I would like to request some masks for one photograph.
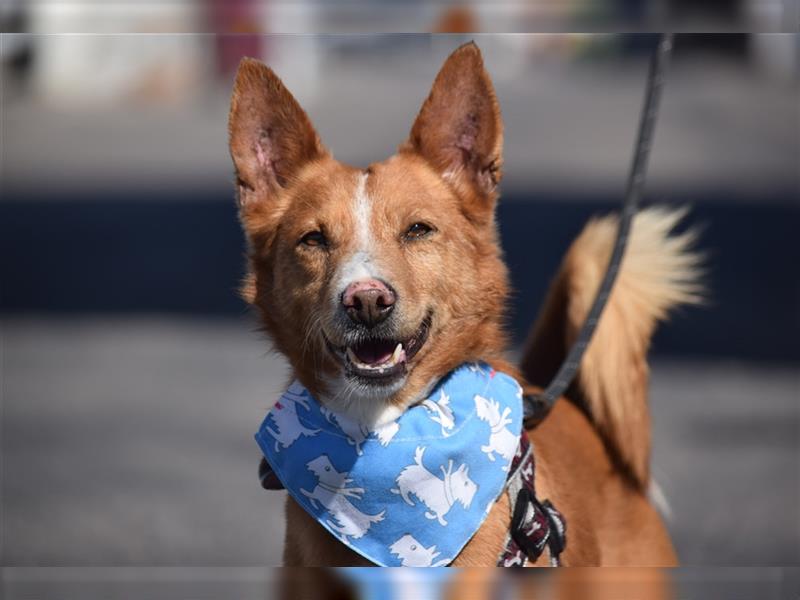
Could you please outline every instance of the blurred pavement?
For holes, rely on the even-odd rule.
[[[377,41],[365,36],[281,36],[268,39],[268,61],[299,100],[338,159],[362,166],[388,157],[405,138],[443,60],[458,45],[474,37],[481,48],[499,98],[505,122],[505,191],[557,189],[561,193],[622,194],[643,99],[647,63],[646,56],[622,57],[601,46],[588,57],[569,58],[547,48],[565,44],[563,36],[391,36]],[[17,91],[8,82],[3,117],[7,142],[2,162],[10,200],[46,193],[69,196],[69,190],[104,191],[103,200],[113,201],[118,191],[142,190],[142,202],[174,189],[221,190],[220,201],[230,201],[232,172],[227,146],[227,115],[233,77],[200,76],[180,97],[158,103],[139,90],[117,99],[106,98],[103,80],[97,81],[84,63],[71,79],[76,98]],[[797,157],[800,152],[796,79],[777,78],[757,65],[693,51],[687,55],[677,54],[668,74],[648,178],[648,192],[655,195],[678,190],[728,192],[759,197],[773,190],[798,190]],[[110,53],[169,57],[176,53],[168,36],[117,36],[105,39]],[[65,49],[80,50],[82,38],[61,39]],[[125,62],[115,65],[113,82],[126,78]],[[213,56],[201,54],[205,71],[213,71]],[[210,38],[190,35],[183,44],[210,42]],[[774,35],[761,37],[768,42],[791,39]],[[605,38],[585,36],[576,44]]]
[[[2,324],[3,564],[19,566],[178,566],[252,567],[279,564],[283,532],[282,493],[262,491],[256,475],[260,452],[251,436],[286,381],[287,368],[280,358],[266,353],[267,346],[248,318],[215,320],[140,318],[114,319],[6,319]],[[798,366],[706,361],[658,362],[653,366],[652,397],[655,431],[654,474],[670,501],[674,515],[670,525],[683,565],[800,565],[800,411]]]

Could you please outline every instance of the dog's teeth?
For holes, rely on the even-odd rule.
[[[400,357],[401,354],[403,350],[403,346],[402,343],[398,343],[392,355],[391,360],[391,364],[395,364],[399,361]]]
[[[350,347],[345,347],[345,354],[348,360],[353,364],[363,369],[372,369],[382,373],[388,368],[393,367],[400,363],[403,360],[405,352],[402,343],[398,343],[393,352],[384,362],[378,365],[374,364],[368,364],[363,362]]]

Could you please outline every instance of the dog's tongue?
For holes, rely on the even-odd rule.
[[[367,341],[352,348],[354,353],[359,360],[366,364],[380,364],[386,362],[391,358],[396,344],[390,341]]]

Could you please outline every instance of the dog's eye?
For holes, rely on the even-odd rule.
[[[422,238],[428,235],[434,231],[433,227],[425,223],[418,222],[411,225],[404,234],[404,238],[407,240],[413,240]]]
[[[417,549],[416,545],[412,544],[410,547],[411,552],[412,551],[415,551]]]
[[[300,244],[312,247],[323,246],[327,246],[327,240],[324,234],[320,231],[313,231],[308,233],[307,233],[301,238],[299,242]]]
[[[326,466],[325,469],[326,472],[330,472],[330,470],[331,470],[329,466]]]

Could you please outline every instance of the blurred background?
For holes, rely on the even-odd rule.
[[[589,217],[615,209],[622,198],[643,97],[647,60],[656,36],[644,33],[652,19],[676,24],[679,34],[659,116],[645,201],[692,207],[685,226],[699,226],[708,268],[708,304],[678,313],[657,335],[653,346],[651,399],[655,428],[654,473],[672,507],[669,523],[682,563],[692,566],[800,565],[800,285],[798,281],[800,205],[799,35],[790,33],[732,33],[739,29],[788,32],[797,25],[778,2],[740,1],[695,4],[679,0],[647,3],[609,2],[587,22],[587,5],[573,2],[559,12],[540,2],[506,4],[491,12],[485,4],[423,5],[394,30],[427,31],[590,29],[608,16],[631,25],[628,34],[374,34],[384,28],[370,16],[392,14],[394,3],[359,1],[360,12],[333,11],[326,3],[169,2],[138,12],[128,4],[124,25],[113,3],[8,2],[2,6],[2,201],[0,208],[2,355],[2,547],[4,566],[123,567],[170,566],[166,581],[181,580],[181,567],[214,566],[223,581],[261,582],[265,566],[279,565],[283,530],[282,493],[262,491],[257,480],[258,449],[251,436],[290,375],[284,361],[273,353],[235,291],[243,270],[243,239],[236,219],[225,123],[233,74],[241,56],[258,56],[274,68],[301,103],[338,159],[362,166],[389,156],[403,139],[444,58],[461,43],[475,38],[495,83],[506,123],[506,170],[498,219],[515,289],[509,322],[517,344],[523,340],[564,251]],[[27,581],[24,569],[5,573],[12,583]],[[325,35],[276,34],[309,30],[330,32]]]

